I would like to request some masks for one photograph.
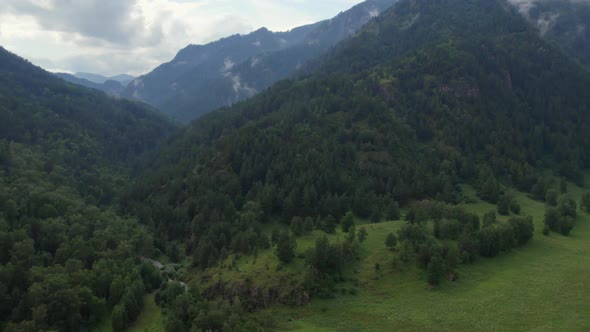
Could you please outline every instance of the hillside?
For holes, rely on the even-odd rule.
[[[1,49],[2,62],[0,62],[2,109],[3,120],[0,124],[0,138],[17,142],[39,144],[49,141],[50,143],[58,139],[78,138],[86,136],[98,142],[93,155],[104,156],[110,160],[120,162],[128,160],[156,147],[163,137],[171,133],[176,128],[161,116],[140,103],[112,98],[101,92],[85,89],[65,83],[51,74],[6,51]]]
[[[386,6],[391,0],[372,0],[330,20],[279,34],[263,29],[246,36],[233,36],[208,45],[187,47],[171,62],[133,83],[137,93],[157,104],[179,95],[168,86],[197,72],[219,93],[197,105],[188,98],[185,105],[203,107],[223,94],[224,77],[241,88],[272,84],[275,77],[291,76],[248,99],[209,113],[180,129],[148,106],[68,83],[0,47],[0,331],[248,331],[283,330],[322,331],[395,330],[423,331],[524,330],[589,330],[587,285],[590,226],[590,191],[587,183],[590,165],[590,75],[579,47],[541,30],[533,10],[525,13],[508,0],[401,0],[379,14],[365,6]],[[293,76],[289,68],[308,56],[310,60]]]
[[[264,28],[244,36],[236,35],[205,45],[191,45],[180,51],[174,60],[157,68],[152,72],[137,79],[128,86],[124,96],[141,100],[151,104],[173,117],[185,122],[199,117],[219,107],[226,106],[250,97],[267,88],[277,81],[292,75],[307,61],[324,53],[334,45],[352,35],[372,18],[391,6],[397,0],[368,0],[339,15],[332,19],[306,26],[299,27],[287,32],[271,32]]]
[[[575,57],[582,63],[587,66],[590,64],[590,2],[586,1],[566,1],[554,0],[520,1],[512,0],[511,2],[516,6],[526,19],[536,26],[543,37],[550,39],[561,45],[564,50]]]
[[[378,199],[394,199],[403,203],[420,198],[438,198],[450,202],[461,198],[455,184],[462,182],[478,183],[490,177],[528,191],[537,181],[536,171],[548,167],[576,181],[581,181],[581,170],[588,166],[586,129],[590,99],[583,91],[590,76],[562,54],[560,50],[542,40],[519,16],[494,2],[484,4],[478,1],[462,6],[453,1],[449,3],[417,4],[406,0],[375,21],[354,38],[335,51],[317,75],[297,81],[282,82],[261,95],[231,108],[220,110],[195,123],[156,160],[156,164],[174,174],[151,174],[170,190],[160,192],[169,212],[180,211],[171,219],[170,227],[191,224],[189,206],[210,206],[210,198],[222,195],[238,209],[245,201],[254,200],[262,205],[267,217],[279,216],[288,221],[295,215],[342,216],[345,211],[358,205],[360,215],[368,217],[378,206]],[[142,188],[154,201],[151,210],[158,209],[161,201],[147,188]],[[489,18],[480,12],[494,13]]]
[[[142,266],[137,257],[153,254],[153,238],[151,233],[134,218],[118,214],[118,201],[134,167],[142,156],[157,149],[176,128],[143,104],[111,98],[104,93],[71,85],[0,47],[0,299],[0,331],[38,331],[43,330],[80,331],[94,326],[113,311],[135,318],[140,310],[144,292],[155,287],[148,275],[160,275],[149,265]]]
[[[378,273],[385,265],[366,265],[363,241],[372,234],[368,221],[400,220],[400,205],[408,222],[383,228],[397,238],[390,264],[409,266],[415,279],[435,287],[468,269],[472,262],[525,249],[540,233],[569,235],[581,218],[577,212],[580,195],[568,196],[566,179],[583,186],[590,148],[588,133],[590,98],[584,91],[590,82],[590,73],[566,55],[558,46],[540,37],[537,30],[504,1],[421,1],[403,0],[311,66],[304,76],[279,83],[250,100],[214,112],[193,123],[155,158],[142,178],[123,200],[124,208],[144,220],[168,240],[184,246],[191,269],[182,273],[208,300],[238,302],[243,309],[254,312],[278,304],[301,306],[311,299],[332,298],[340,287],[361,287],[363,291],[376,291],[354,282],[358,262]],[[168,297],[159,303],[168,313],[166,327],[191,328],[192,322],[181,319],[187,310]],[[207,318],[201,298],[185,299]],[[470,209],[470,202],[482,201],[494,212]],[[226,325],[221,320],[206,321],[208,329],[220,329]],[[532,199],[548,210],[545,219],[537,208],[529,209]],[[468,317],[466,327],[475,328],[474,320]],[[272,319],[260,314],[259,323]],[[297,308],[288,313],[297,317]],[[464,188],[474,186],[474,194]],[[327,327],[320,323],[307,327]]]

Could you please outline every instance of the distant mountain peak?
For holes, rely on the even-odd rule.
[[[95,83],[102,84],[110,80],[116,81],[120,83],[125,86],[136,77],[126,74],[121,74],[109,77],[98,74],[83,72],[78,72],[72,75],[78,78],[86,80]]]

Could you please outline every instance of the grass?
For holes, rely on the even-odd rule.
[[[129,331],[134,332],[159,332],[164,331],[163,324],[163,319],[161,310],[155,302],[155,298],[154,294],[149,294],[144,297],[144,307],[141,313],[135,322],[130,328]]]
[[[163,322],[163,318],[161,310],[155,302],[155,298],[154,294],[148,294],[144,296],[144,303],[142,311],[136,320],[127,330],[131,332],[164,332]],[[109,332],[113,331],[112,326],[111,317],[107,318],[94,330],[97,332]]]
[[[392,267],[393,254],[384,247],[385,236],[399,227],[399,221],[366,225],[369,235],[363,246],[363,259],[358,264],[354,278],[358,279],[359,287],[357,295],[339,295],[333,300],[314,299],[310,304],[300,308],[280,307],[271,309],[273,315],[281,319],[280,328],[284,330],[301,331],[526,331],[590,331],[590,319],[587,315],[590,311],[590,254],[590,216],[581,212],[576,227],[569,238],[552,233],[549,237],[542,236],[544,204],[532,200],[522,193],[515,193],[524,214],[533,216],[535,223],[535,238],[524,247],[491,259],[480,258],[475,264],[459,267],[459,280],[455,282],[446,282],[436,289],[428,288],[424,274],[412,265],[401,271]],[[464,205],[466,209],[482,215],[496,207],[475,199],[476,203]],[[578,201],[582,190],[570,184],[570,192]],[[473,190],[467,187],[465,191],[469,196],[474,196]],[[378,272],[374,270],[375,263],[379,263],[382,269]],[[349,287],[345,284],[338,287]]]
[[[346,282],[338,284],[335,299],[315,299],[303,307],[276,306],[257,314],[275,317],[279,330],[291,331],[590,331],[590,285],[587,280],[590,272],[590,215],[581,212],[576,227],[569,238],[552,233],[549,237],[542,236],[544,204],[530,199],[525,193],[513,192],[521,206],[523,215],[533,216],[535,224],[535,237],[526,246],[490,259],[480,258],[475,264],[459,266],[459,281],[445,282],[434,290],[427,285],[424,272],[411,264],[401,269],[392,265],[394,254],[383,245],[387,234],[396,232],[402,224],[401,220],[373,224],[361,222],[368,232],[367,240],[362,244],[361,259],[345,272]],[[305,260],[297,258],[293,263],[283,266],[277,260],[272,250],[264,250],[254,256],[246,256],[238,259],[239,270],[219,267],[207,271],[204,279],[213,282],[217,279],[240,282],[249,276],[254,283],[267,286],[281,281],[280,275],[288,274],[290,278],[301,278]],[[151,294],[146,297],[144,310],[130,331],[162,331],[162,315]],[[478,200],[472,187],[466,186],[463,191],[473,203],[463,205],[466,210],[482,215],[496,209],[494,205]],[[316,231],[311,235],[298,238],[298,252],[305,252],[323,232]],[[583,190],[570,184],[569,191],[578,202]],[[346,236],[338,229],[337,234],[327,235],[330,241],[343,241]],[[380,263],[381,270],[375,271],[375,263]]]

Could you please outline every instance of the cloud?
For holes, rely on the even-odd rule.
[[[538,3],[551,1],[553,0],[508,0],[508,2],[518,8],[521,13],[522,14],[528,16],[529,13],[532,8]],[[578,4],[583,3],[590,4],[590,0],[561,0],[564,2],[573,3],[577,3]]]
[[[73,34],[80,40],[91,39],[122,45],[157,44],[163,36],[161,25],[156,22],[147,23],[142,13],[138,10],[138,0],[7,0],[3,0],[4,11],[18,16],[32,16],[42,30],[56,31]]]
[[[288,30],[297,26],[329,18],[363,0],[324,0],[320,2],[308,0],[0,0],[0,44],[10,50],[49,70],[59,70],[72,72],[85,71],[109,75],[122,73],[141,74],[153,69],[160,64],[171,60],[178,51],[189,44],[202,44],[237,33],[248,33],[264,26],[275,31]]]

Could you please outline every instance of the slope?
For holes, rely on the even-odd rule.
[[[184,88],[176,83],[180,78],[186,76],[188,72],[194,72],[198,75],[192,75],[193,80],[198,80],[203,83],[208,79],[212,79],[230,69],[234,64],[239,63],[254,55],[284,48],[298,41],[301,35],[312,27],[305,26],[286,33],[273,33],[264,27],[247,35],[234,35],[206,45],[190,45],[180,51],[172,61],[161,65],[150,73],[136,79],[129,84],[125,96],[136,98],[157,106],[162,101],[172,97],[177,93],[176,91]]]
[[[536,0],[538,1],[521,1],[511,0],[511,3],[518,7],[520,12],[537,28],[542,36],[556,42],[570,54],[577,58],[580,62],[587,66],[590,64],[590,2],[586,1]]]
[[[457,271],[469,279],[468,264],[483,257],[500,256],[499,267],[506,252],[519,252],[535,245],[541,226],[541,203],[522,198],[525,191],[541,202],[560,180],[545,178],[552,173],[583,184],[583,171],[588,168],[590,97],[583,91],[590,82],[590,74],[555,45],[539,37],[538,31],[505,1],[474,0],[424,1],[402,0],[314,65],[306,76],[282,82],[248,101],[210,113],[191,125],[154,159],[145,175],[123,201],[125,207],[186,251],[185,276],[200,293],[183,297],[180,303],[168,298],[160,303],[168,312],[166,326],[190,329],[193,321],[182,319],[192,307],[205,328],[222,329],[233,311],[263,309],[274,304],[301,305],[322,297],[333,297],[337,287],[359,287],[356,262],[361,258],[364,277],[385,268],[370,256],[381,252],[363,251],[363,239],[373,231],[366,221],[399,220],[399,202],[406,211],[407,224],[374,226],[383,231],[402,229],[397,260],[407,262],[413,282],[393,288],[396,292],[408,285],[407,304],[424,284],[425,274],[416,265],[427,271],[429,282],[434,285],[460,261]],[[508,216],[481,223],[482,211],[469,212],[465,202],[487,200],[486,210],[508,200]],[[303,328],[325,328],[344,318],[336,312],[327,323],[319,322],[328,309],[321,302]],[[477,328],[478,321],[457,314],[444,326]],[[202,299],[232,302],[233,307],[224,311],[207,311]],[[389,317],[399,322],[400,317],[381,312],[358,326],[379,329],[378,318]],[[488,288],[446,301],[480,299],[494,291],[493,284]],[[411,317],[412,327],[437,326],[437,317]],[[394,293],[377,289],[362,289],[378,295],[365,298],[383,301]],[[354,319],[368,312],[352,307],[341,311]],[[486,283],[475,274],[468,282],[471,288]],[[559,209],[576,204],[563,194]],[[356,231],[344,230],[351,217],[360,228]],[[419,297],[433,302],[440,295],[433,293]],[[524,270],[518,269],[505,275],[517,278]],[[569,265],[555,273],[556,278],[571,269]],[[577,320],[568,326],[583,327],[585,322]],[[423,305],[408,314],[421,315]],[[474,185],[478,199],[465,186]],[[471,301],[461,307],[473,308]],[[543,302],[544,309],[554,302]],[[438,306],[442,315],[446,306]]]
[[[130,160],[158,145],[162,138],[171,133],[175,127],[152,110],[139,103],[112,98],[103,93],[70,85],[8,52],[0,48],[2,59],[0,64],[1,82],[0,91],[2,104],[1,115],[3,120],[0,125],[0,138],[23,143],[41,144],[47,141],[52,142],[59,139],[89,137],[97,142],[93,155],[105,157],[110,161],[119,162]]]
[[[590,303],[586,297],[580,295],[589,292],[584,276],[589,273],[588,258],[584,253],[589,249],[590,217],[585,212],[571,237],[553,236],[545,237],[541,234],[544,205],[519,193],[518,199],[526,215],[532,215],[537,222],[535,239],[526,247],[492,259],[484,259],[458,269],[459,279],[453,283],[448,282],[435,290],[425,288],[422,274],[415,272],[413,266],[394,266],[395,255],[384,246],[386,233],[395,232],[401,226],[401,222],[387,222],[367,225],[369,234],[363,247],[364,255],[351,275],[357,282],[357,287],[351,282],[340,285],[335,299],[315,299],[307,306],[300,308],[276,307],[264,314],[277,318],[278,331],[380,331],[385,330],[408,331],[495,331],[500,330],[523,331],[537,330],[550,331],[586,331],[590,325],[585,313],[590,307]],[[474,202],[463,207],[480,215],[496,207],[478,200],[476,196],[470,196]],[[569,193],[578,199],[582,189],[571,185]],[[375,263],[381,263],[381,271],[374,271]],[[357,289],[354,295],[349,293],[350,289]]]
[[[154,254],[152,234],[133,217],[124,217],[117,213],[117,201],[123,188],[129,180],[132,169],[141,156],[157,148],[176,128],[142,104],[115,99],[97,91],[74,86],[0,48],[0,299],[0,329],[8,331],[28,331],[49,330],[72,331],[85,330],[93,326],[112,310],[132,320],[139,312],[144,292],[157,286],[159,272],[149,265],[141,266],[138,256],[148,256]],[[153,284],[147,273],[155,278]]]
[[[228,203],[238,209],[248,200],[261,204],[266,218],[279,217],[288,222],[295,216],[341,217],[348,209],[365,218],[392,199],[402,203],[421,198],[437,198],[450,202],[461,198],[458,182],[474,182],[489,200],[498,199],[497,179],[528,192],[537,181],[537,173],[548,166],[575,180],[581,181],[581,169],[588,166],[587,111],[590,99],[583,91],[590,81],[590,76],[553,46],[541,40],[519,15],[498,2],[471,1],[464,5],[455,1],[427,3],[404,1],[372,23],[353,39],[343,44],[328,58],[319,73],[306,79],[282,82],[258,97],[233,107],[215,112],[187,129],[183,136],[162,152],[156,163],[161,172],[153,172],[135,193],[138,203],[150,197],[148,213],[154,219],[171,221],[165,227],[177,236],[182,235],[198,211],[206,210],[220,215]]]

